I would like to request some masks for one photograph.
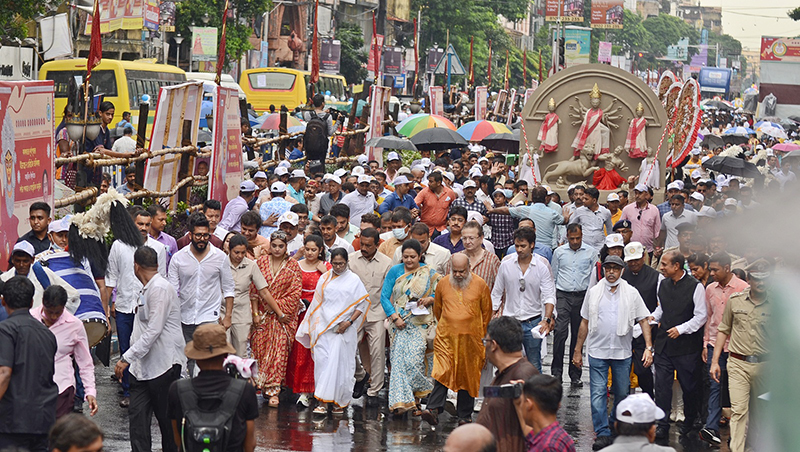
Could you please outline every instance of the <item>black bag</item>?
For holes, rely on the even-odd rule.
[[[311,119],[307,122],[303,140],[304,150],[306,155],[309,160],[323,160],[326,158],[329,144],[329,138],[327,121],[330,116],[327,112],[323,116],[319,116],[316,111],[310,113]]]
[[[230,384],[226,390],[220,393],[208,394],[197,394],[193,388],[191,379],[184,379],[177,382],[178,395],[184,415],[181,431],[182,450],[189,452],[223,452],[227,450],[231,434],[234,416],[243,394],[246,384],[246,380],[231,379]],[[210,411],[206,411],[200,408],[200,401],[219,401],[217,408]]]

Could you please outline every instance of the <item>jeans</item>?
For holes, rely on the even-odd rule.
[[[528,361],[535,366],[540,374],[542,370],[541,357],[541,349],[542,339],[534,339],[531,332],[541,321],[541,315],[522,322],[523,334],[523,345]]]
[[[609,426],[613,425],[617,406],[628,394],[630,387],[631,358],[621,359],[600,359],[589,356],[591,411],[593,427],[597,437],[606,436],[611,436],[611,430]],[[611,369],[612,379],[611,392],[614,396],[614,404],[611,414],[608,413],[608,393],[607,388],[609,367]]]
[[[553,343],[553,358],[551,366],[551,374],[560,379],[563,373],[564,358],[567,336],[570,336],[568,375],[572,381],[581,380],[582,369],[572,364],[572,357],[576,347],[578,332],[582,319],[580,313],[586,291],[569,292],[557,290],[557,302],[556,306],[557,314]]]
[[[76,381],[74,393],[74,405],[81,406],[82,408],[85,398],[85,388],[82,382],[77,364],[73,362],[74,367],[75,371],[75,381]]]
[[[0,433],[0,450],[23,450],[33,452],[46,452],[49,450],[48,443],[48,434],[22,434]]]
[[[116,310],[115,317],[120,354],[123,355],[130,347],[130,343],[135,315],[134,313],[123,313]],[[122,383],[123,397],[130,397],[130,374],[127,368],[126,368],[123,374]]]
[[[710,378],[710,385],[708,403],[708,415],[705,427],[719,433],[719,424],[722,413],[722,399],[723,391],[727,391],[727,367],[728,353],[723,351],[720,356],[719,361],[721,372],[719,384]],[[714,352],[714,347],[710,345],[707,346],[708,358],[705,366],[707,374],[709,372]]]

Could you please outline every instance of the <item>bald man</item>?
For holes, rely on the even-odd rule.
[[[487,428],[480,424],[467,424],[459,427],[452,431],[445,444],[444,448],[444,452],[495,452],[497,448],[496,440],[492,434]]]
[[[433,311],[438,323],[434,346],[434,361],[432,375],[435,381],[426,410],[421,415],[423,420],[433,425],[438,425],[438,415],[443,411],[448,388],[457,393],[457,411],[460,425],[471,422],[474,405],[474,399],[479,393],[480,377],[484,362],[485,352],[482,341],[492,314],[491,292],[485,281],[471,271],[468,258],[465,254],[458,253],[451,256],[451,265],[452,273],[442,279],[437,287]]]

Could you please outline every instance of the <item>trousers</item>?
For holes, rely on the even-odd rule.
[[[20,434],[0,433],[0,450],[24,450],[32,452],[45,452],[49,451],[47,434]]]
[[[655,404],[666,413],[665,417],[657,422],[658,426],[668,429],[672,400],[672,387],[675,373],[677,373],[678,381],[683,392],[684,410],[685,417],[684,426],[692,426],[699,413],[702,379],[699,373],[702,367],[699,365],[701,361],[701,350],[695,352],[671,357],[661,353],[656,353],[654,360],[656,370],[655,379]]]
[[[447,396],[448,388],[438,381],[434,381],[434,387],[428,398],[427,409],[439,413],[443,411]],[[469,395],[468,391],[464,390],[457,390],[457,415],[460,420],[471,420],[474,407],[474,398]]]
[[[121,357],[130,347],[130,339],[132,334],[135,315],[135,313],[123,313],[116,310],[115,317],[120,353]],[[130,374],[128,369],[126,368],[123,374],[122,383],[123,397],[130,397]]]
[[[709,387],[706,428],[719,432],[719,425],[722,414],[722,409],[727,398],[725,394],[728,390],[727,378],[728,380],[727,367],[728,353],[723,351],[720,356],[719,363],[721,370],[720,383],[715,382],[714,380],[709,378]],[[714,351],[714,347],[709,344],[707,347],[708,357],[705,368],[707,373],[709,372]]]
[[[577,341],[578,330],[582,319],[580,313],[586,291],[569,292],[557,290],[557,298],[556,307],[557,315],[553,343],[553,358],[551,368],[551,374],[559,378],[563,375],[564,356],[567,337],[569,334],[570,338],[568,374],[571,380],[580,380],[582,373],[582,369],[572,364],[571,358],[574,353]]]
[[[750,363],[730,357],[727,362],[728,378],[732,415],[730,420],[731,438],[730,448],[731,452],[744,452],[746,435],[748,426],[750,407],[750,399],[752,395],[762,395],[766,376],[764,374],[763,363]]]
[[[538,316],[521,322],[523,330],[523,345],[527,360],[541,373],[542,368],[541,355],[542,339],[535,339],[530,331],[540,323],[542,316]]]
[[[619,359],[600,359],[588,356],[590,375],[590,389],[592,421],[595,434],[599,437],[604,436],[610,437],[612,433],[610,427],[614,423],[617,405],[627,396],[630,388],[630,380],[631,358]],[[608,410],[608,378],[609,368],[611,372],[612,380],[611,392],[614,396],[614,403],[610,416]]]
[[[246,324],[232,324],[227,332],[228,340],[236,351],[236,355],[242,358],[247,358],[247,344],[252,324],[248,323]]]
[[[378,321],[365,321],[364,326],[359,335],[359,352],[363,366],[369,369],[370,375],[370,384],[367,391],[367,395],[374,398],[384,386],[384,381],[386,350],[385,344],[387,331],[385,329],[383,320]],[[356,381],[362,380],[365,373],[359,372],[359,366],[356,367]]]
[[[171,421],[168,415],[168,397],[170,385],[180,377],[181,368],[180,364],[176,364],[163,374],[151,380],[138,380],[131,374],[131,396],[129,410],[129,428],[132,452],[144,452],[152,450],[151,425],[152,416],[155,415],[162,435],[162,451],[167,452],[178,452],[178,448],[175,444]]]

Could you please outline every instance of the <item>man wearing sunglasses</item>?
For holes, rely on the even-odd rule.
[[[651,257],[654,250],[654,241],[660,232],[661,226],[661,216],[657,207],[650,204],[650,200],[652,196],[652,189],[645,184],[639,183],[634,190],[634,196],[635,202],[627,205],[622,210],[621,220],[628,220],[631,226],[632,234],[630,241],[641,243]]]

